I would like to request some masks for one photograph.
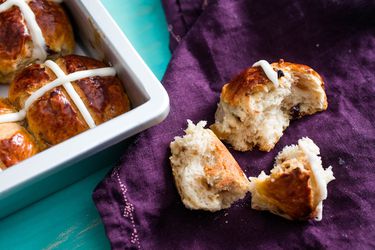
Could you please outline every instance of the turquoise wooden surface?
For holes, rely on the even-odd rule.
[[[0,220],[0,249],[109,249],[109,243],[105,235],[103,226],[91,198],[92,191],[96,185],[106,174],[119,158],[125,147],[125,143],[121,143],[75,165],[78,169],[81,164],[101,164],[104,168],[98,172],[12,215]],[[103,0],[103,3],[120,26],[134,46],[151,69],[160,80],[163,75],[170,57],[170,53],[168,49],[168,33],[164,15],[161,5],[160,0]]]

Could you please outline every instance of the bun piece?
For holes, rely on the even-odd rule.
[[[56,1],[42,0],[0,0],[0,83],[5,84],[9,84],[14,78],[16,71],[21,70],[29,64],[36,61],[43,62],[47,56],[56,56],[70,54],[73,52],[75,43],[72,28],[69,19],[61,6]]]
[[[230,207],[233,202],[243,198],[249,190],[249,181],[233,157],[227,149],[211,130],[204,128],[206,122],[202,121],[195,125],[188,119],[188,126],[183,137],[176,137],[170,144],[172,155],[170,159],[173,174],[178,191],[185,206],[190,209],[199,209],[211,211],[216,211]]]
[[[287,146],[277,155],[274,167],[271,171],[271,175],[267,175],[262,171],[258,177],[250,177],[252,198],[252,208],[259,210],[267,210],[275,214],[291,220],[305,220],[309,219],[322,220],[323,200],[327,199],[327,184],[331,181],[335,179],[331,166],[324,170],[322,166],[321,158],[319,157],[320,151],[317,145],[310,138],[303,138],[298,141],[298,145]]]
[[[270,151],[275,145],[283,134],[283,132],[289,125],[290,120],[315,113],[327,109],[327,98],[324,89],[324,83],[320,75],[308,66],[280,61],[269,65],[266,61],[262,60],[254,66],[247,69],[240,74],[231,81],[223,86],[219,104],[215,116],[215,123],[210,127],[220,139],[224,140],[232,145],[234,149],[241,151],[247,151],[252,149],[257,146],[263,151]]]
[[[8,123],[0,123],[0,171],[18,163],[19,162],[34,155],[39,151],[39,147],[35,141],[32,135],[27,132],[27,130],[18,123],[12,122]],[[0,115],[5,114],[13,113],[15,110],[7,99],[0,99]]]

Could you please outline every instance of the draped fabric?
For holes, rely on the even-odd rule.
[[[169,94],[171,103],[171,112],[164,122],[140,134],[135,142],[125,152],[118,167],[114,168],[96,188],[93,197],[106,228],[106,232],[114,249],[134,248],[153,249],[299,249],[303,248],[356,249],[375,249],[375,34],[375,1],[319,0],[294,1],[290,0],[221,0],[215,1],[193,0],[163,0],[171,37],[172,59],[162,82]],[[248,152],[237,152],[229,148],[247,176],[256,176],[263,170],[267,172],[272,168],[275,156],[284,146],[296,143],[301,137],[308,136],[320,147],[324,167],[332,166],[336,179],[328,184],[328,199],[324,201],[323,220],[302,222],[287,220],[267,212],[262,212],[251,209],[251,194],[235,203],[231,208],[217,212],[191,211],[183,206],[174,183],[169,160],[170,153],[169,144],[175,136],[183,134],[187,118],[195,121],[206,120],[212,125],[222,86],[237,74],[261,58],[273,62],[281,58],[291,62],[306,64],[320,73],[324,80],[329,105],[326,111],[291,122],[274,149],[268,153],[255,150]]]

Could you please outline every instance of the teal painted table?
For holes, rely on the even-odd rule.
[[[95,186],[118,160],[125,147],[125,143],[121,143],[78,163],[75,167],[79,168],[83,164],[100,165],[104,168],[96,173],[10,216],[0,220],[0,249],[110,249],[109,243],[105,235],[103,225],[92,201],[91,194]],[[168,31],[160,0],[103,0],[104,4],[148,65],[160,80],[163,75],[170,57],[170,53],[168,49]]]

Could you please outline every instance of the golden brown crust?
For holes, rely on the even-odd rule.
[[[242,72],[233,79],[228,84],[224,85],[221,95],[221,100],[233,106],[238,105],[242,102],[242,98],[258,92],[264,91],[264,90],[273,85],[264,72],[261,67],[250,67]],[[276,70],[288,71],[294,74],[307,75],[312,75],[318,78],[321,83],[321,86],[324,90],[324,82],[321,76],[309,66],[295,63],[285,62],[281,59],[279,61],[271,64],[272,67]],[[302,89],[308,86],[297,86]],[[327,100],[325,100],[325,106],[327,106]]]
[[[215,159],[215,163],[212,165],[205,165],[204,169],[207,179],[212,181],[211,186],[219,190],[229,190],[233,191],[236,189],[240,192],[247,191],[249,188],[249,181],[248,181],[239,165],[232,155],[220,140],[216,137],[214,133],[210,131],[212,134]]]
[[[72,53],[74,49],[74,38],[72,28],[69,20],[66,14],[61,6],[57,3],[51,1],[45,0],[33,0],[28,4],[33,11],[36,17],[37,22],[43,32],[43,36],[45,40],[49,54],[55,54],[55,53],[63,55]]]
[[[21,69],[33,61],[32,55],[33,53],[33,43],[23,16],[18,7],[13,7],[7,11],[0,13],[0,83],[7,84],[12,80],[16,71]],[[71,25],[63,9],[59,4],[45,0],[30,0],[29,5],[36,17],[36,20],[42,31],[46,44],[48,54],[68,54],[73,52],[74,48],[74,39]],[[0,0],[0,4],[6,1]]]
[[[0,23],[1,27],[0,32],[0,52],[1,58],[6,58],[10,59],[14,58],[21,53],[23,47],[26,42],[27,41],[32,39],[28,33],[29,32],[25,32],[25,21],[20,11],[17,7],[13,7],[5,12],[0,13]],[[0,0],[0,4],[6,1],[4,0]]]
[[[54,79],[55,79],[53,73],[45,69],[43,65],[39,64],[32,64],[17,74],[14,80],[11,84],[9,90],[9,98],[12,103],[18,108],[16,109],[22,109],[26,100],[30,95],[32,93],[41,87]]]
[[[27,113],[28,128],[34,135],[40,143],[44,143],[48,146],[57,144],[88,129],[88,126],[81,114],[63,87],[58,87],[45,94],[31,106]],[[92,77],[72,82],[73,86],[85,104],[97,125],[98,125],[125,112],[130,109],[129,101],[125,93],[119,80],[115,77]],[[19,109],[23,107],[26,100],[34,91],[57,78],[52,71],[42,65],[35,64],[28,67],[18,74],[10,86],[9,97]],[[82,70],[106,67],[106,65],[98,61],[85,57],[72,55],[59,58],[55,61],[66,74]]]
[[[310,183],[310,173],[307,171],[303,171],[299,168],[295,168],[289,172],[283,173],[273,174],[263,182],[258,183],[258,191],[262,196],[267,198],[269,204],[277,210],[272,212],[293,220],[300,220],[311,219],[315,217],[315,207],[313,203],[313,192]]]
[[[0,98],[0,115],[5,114],[16,112],[16,109],[13,107],[8,99]]]
[[[13,7],[7,11],[0,13],[0,79],[0,83],[9,83],[13,76],[15,71],[16,71],[19,63],[20,65],[23,57],[25,61],[24,64],[28,63],[32,55],[32,45],[31,36],[25,30],[25,22],[20,11],[17,7]],[[0,4],[5,1],[6,0],[0,0]]]
[[[128,98],[120,81],[117,77],[92,77],[75,81],[75,88],[93,117],[97,125],[130,110],[130,103]],[[105,64],[96,60],[86,57],[70,55],[63,57],[65,68],[65,72],[68,74],[78,71],[98,68],[107,67]]]
[[[271,64],[275,69],[288,70],[292,71],[296,73],[305,74],[311,74],[318,78],[321,82],[321,86],[324,87],[324,83],[322,77],[314,70],[310,67],[306,65],[293,63],[289,62],[284,62],[281,58],[279,61]]]
[[[188,127],[185,131],[186,135],[182,137],[177,137],[171,142],[170,146],[172,154],[170,160],[175,183],[182,200],[185,206],[190,209],[200,209],[213,212],[230,207],[232,203],[245,197],[246,193],[250,190],[250,182],[241,169],[237,162],[224,145],[215,135],[210,129],[204,129],[206,122],[201,120],[196,126],[188,119]]]
[[[26,159],[36,154],[39,150],[38,146],[34,139],[23,127],[16,123],[2,123],[0,126],[0,168],[3,169],[10,167],[16,164],[21,161]],[[9,101],[5,99],[0,99],[0,114],[3,114],[15,112],[15,109],[11,105]]]
[[[82,132],[89,128],[78,110],[70,99],[66,92],[61,86],[47,93],[31,106],[27,113],[27,117],[28,127],[40,142],[49,146],[57,144]]]
[[[14,123],[13,125],[18,127],[18,131],[8,138],[3,138],[5,139],[0,140],[0,160],[6,167],[10,167],[34,155],[38,152],[38,147],[36,143],[32,137],[24,128],[19,125]],[[6,128],[7,124],[0,124],[0,134]]]
[[[242,102],[242,97],[247,96],[258,90],[263,89],[266,84],[270,82],[270,81],[260,67],[250,67],[242,72],[227,84],[225,84],[222,90],[221,96],[221,100],[222,100],[232,105],[237,105]]]
[[[287,146],[277,155],[274,167],[271,171],[271,175],[267,175],[263,172],[257,177],[250,177],[252,198],[252,208],[259,210],[267,210],[275,214],[291,220],[303,220],[314,219],[318,221],[322,219],[323,202],[327,197],[327,184],[335,178],[332,171],[332,167],[323,168],[321,160],[319,147],[309,138],[302,138],[298,141],[298,145],[293,145]]]

